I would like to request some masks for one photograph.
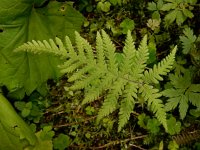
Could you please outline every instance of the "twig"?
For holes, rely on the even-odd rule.
[[[141,150],[148,150],[146,149],[145,149],[139,146],[132,144],[129,146],[135,147]]]
[[[79,122],[75,122],[64,124],[59,125],[55,125],[52,127],[57,128],[58,128],[70,126],[82,123],[83,122],[84,122],[95,119],[97,116],[92,116],[94,117],[91,117]]]
[[[116,145],[121,143],[125,143],[129,141],[143,138],[147,137],[147,135],[141,135],[143,136],[139,136],[130,138],[123,140],[112,141],[104,145],[97,147],[89,147],[89,149],[94,149],[92,150],[96,149],[100,149],[108,147],[112,145]],[[139,148],[143,150],[145,149]],[[134,145],[135,147],[137,146],[135,145]]]
[[[112,141],[104,145],[97,147],[87,147],[83,145],[75,146],[77,145],[72,145],[69,147],[79,148],[86,149],[90,149],[94,150],[97,149],[101,149],[106,148],[112,145],[116,145],[122,143],[128,142],[128,141],[144,138],[148,136],[146,135],[141,135],[143,136],[133,137],[128,139],[122,140]],[[147,150],[143,148],[142,148],[139,146],[131,144],[131,146],[136,147],[139,149],[143,150]]]

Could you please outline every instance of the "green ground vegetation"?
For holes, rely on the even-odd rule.
[[[200,3],[196,0],[59,0],[31,0],[27,2],[23,0],[0,1],[0,83],[1,87],[0,100],[0,140],[0,149],[10,150],[14,149],[37,150],[92,149],[115,149],[162,150],[166,149],[173,150],[180,150],[200,149],[200,45],[200,21],[199,17]]]

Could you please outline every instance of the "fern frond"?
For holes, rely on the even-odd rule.
[[[74,57],[70,57],[68,61],[62,66],[61,67],[63,73],[67,73],[76,72],[67,80],[70,82],[77,81],[71,88],[72,90],[76,90],[85,88],[94,80],[98,78],[97,74],[98,74],[96,67],[97,67],[96,60],[95,60],[92,48],[90,44],[76,32],[75,34],[76,40],[76,46],[78,50],[78,51],[75,55],[74,52],[71,52]],[[69,42],[68,38],[67,40],[70,45],[69,49],[71,49],[73,48]],[[78,72],[74,71],[76,70],[79,69],[79,71]],[[101,72],[99,69],[98,70]]]
[[[75,41],[78,53],[78,55],[81,62],[84,58],[84,61],[86,59],[84,51],[84,41],[81,36],[80,36],[78,32],[75,32]],[[72,57],[71,59],[73,59]]]
[[[164,60],[148,72],[147,70],[145,73],[149,52],[147,42],[147,36],[144,36],[138,48],[136,50],[130,30],[128,33],[123,50],[123,53],[119,54],[123,56],[122,61],[117,61],[116,49],[109,36],[102,30],[101,34],[97,32],[95,52],[93,51],[93,47],[83,38],[76,31],[75,35],[75,40],[76,46],[73,46],[69,38],[65,37],[65,45],[56,37],[56,43],[52,40],[40,42],[41,41],[30,43],[18,48],[18,50],[24,50],[28,51],[52,53],[66,58],[66,62],[60,66],[62,72],[68,74],[68,81],[73,83],[69,90],[75,90],[84,89],[84,93],[85,95],[82,104],[86,104],[95,101],[101,96],[104,98],[102,105],[98,113],[97,120],[98,122],[104,117],[119,109],[119,121],[118,132],[122,129],[128,121],[136,103],[138,100],[138,95],[142,96],[145,100],[145,102],[158,119],[164,126],[167,130],[166,121],[166,115],[164,106],[159,98],[161,95],[158,90],[149,85],[153,81],[157,82],[163,78],[159,75],[166,75],[171,67],[174,60],[175,50]]]
[[[76,57],[76,59],[69,59],[68,61],[65,61],[63,65],[59,65],[59,68],[61,68],[61,71],[62,73],[70,73],[72,71],[71,69],[70,70],[67,68],[74,64],[78,62],[78,57]],[[76,67],[75,67],[76,68]],[[74,69],[73,70],[74,70]]]
[[[72,60],[77,63],[71,64],[70,63],[67,67],[65,63],[64,66],[66,67],[65,71],[64,68],[62,71],[66,73],[74,71],[74,70],[79,68],[80,70],[79,72],[75,72],[69,79],[69,83],[70,82],[80,79],[83,76],[89,72],[93,72],[92,71],[96,65],[96,59],[95,61],[94,56],[92,48],[90,44],[76,32],[75,33],[76,37],[77,49],[79,50],[77,55],[74,54],[74,56],[78,58],[78,62],[74,57],[69,58]],[[69,69],[70,71],[67,70],[69,67]],[[73,70],[71,68],[72,68],[73,66]]]
[[[76,43],[79,54],[78,53],[79,57],[81,57],[79,56],[83,57],[85,56],[87,60],[87,62],[89,62],[93,64],[96,63],[94,57],[93,51],[91,45],[83,38],[82,38],[78,32],[75,32],[76,39]],[[84,58],[83,60],[85,61]]]
[[[61,56],[65,58],[66,58],[67,53],[62,41],[58,38],[56,36],[55,41],[55,42],[51,39],[50,38],[48,43],[45,39],[43,42],[39,41],[32,40],[32,42],[29,42],[25,43],[14,50],[16,52],[22,51],[29,52],[36,54],[47,53],[51,53],[55,55]]]
[[[100,110],[99,110],[97,118],[97,123],[99,123],[102,118],[109,115],[110,114],[115,111],[118,107],[118,101],[119,95],[116,96],[116,94],[109,93],[107,97],[105,99]],[[115,92],[114,90],[113,93]]]
[[[138,97],[137,96],[137,91],[138,85],[135,83],[130,83],[126,84],[123,94],[123,98],[121,101],[120,105],[119,118],[119,122],[118,131],[122,131],[121,130],[128,121],[130,117],[130,115],[133,110],[135,102],[134,98]],[[127,34],[127,39],[126,37],[125,45],[123,51],[124,52],[122,64],[120,67],[120,76],[124,79],[128,81],[129,76],[126,74],[132,71],[131,69],[135,55],[136,55],[136,51],[133,40],[130,30]],[[136,78],[135,79],[136,81]]]
[[[161,93],[160,94],[158,89],[155,89],[151,86],[146,84],[143,86],[139,87],[139,91],[144,98],[148,103],[148,106],[152,111],[160,122],[162,123],[166,130],[167,130],[167,123],[166,116],[166,112],[164,108],[164,104],[162,102],[159,98],[162,94]]]
[[[108,74],[104,76],[103,76],[101,80],[97,80],[96,84],[93,84],[93,86],[88,88],[86,91],[85,96],[82,102],[82,104],[84,104],[92,102],[98,98],[103,92],[105,89],[109,89],[111,84],[112,84],[112,81],[114,77],[112,74]]]
[[[87,72],[91,72],[95,70],[92,70],[95,68],[91,66],[84,66],[86,67],[82,67],[84,68],[80,70],[81,71],[76,72],[71,76],[69,77],[68,81],[71,82],[81,79],[82,79],[85,74],[87,74]]]
[[[96,47],[97,59],[97,63],[99,68],[102,68],[102,70],[106,69],[107,67],[105,59],[104,49],[103,44],[104,46],[102,38],[99,32],[97,32],[96,43]]]
[[[148,59],[149,55],[149,52],[147,44],[147,35],[145,35],[142,40],[140,45],[139,46],[136,57],[134,58],[136,58],[135,61],[137,64],[136,60],[137,62],[138,60],[138,64],[135,65],[143,66],[141,68],[141,69],[146,67],[146,63]]]
[[[128,121],[133,110],[135,105],[135,101],[137,101],[133,98],[137,98],[137,88],[138,88],[137,84],[132,84],[130,83],[126,85],[123,98],[121,101],[119,115],[119,121],[118,132],[121,131],[121,130]]]
[[[118,70],[118,65],[116,59],[116,52],[115,54],[116,49],[114,45],[109,37],[103,29],[102,31],[103,45],[105,56],[106,56],[108,60],[107,65],[108,70],[114,74],[117,74]]]
[[[97,118],[97,122],[99,122],[103,117],[108,115],[117,109],[118,105],[118,100],[120,95],[122,95],[122,91],[124,90],[124,86],[126,85],[127,81],[123,79],[119,78],[117,80],[113,82],[113,84],[108,93],[108,95],[107,95],[101,108],[99,111]]]
[[[158,64],[153,66],[153,69],[149,69],[147,72],[147,69],[144,73],[143,80],[147,82],[148,83],[156,83],[156,84],[163,80],[162,76],[160,75],[165,75],[169,72],[172,67],[174,63],[176,51],[177,49],[177,47],[175,47],[169,55],[159,63]]]
[[[77,90],[87,88],[88,85],[89,87],[90,83],[91,85],[93,81],[95,81],[98,76],[98,74],[94,74],[92,75],[83,77],[82,79],[76,81],[70,88],[72,90]],[[69,79],[68,81],[70,81]]]
[[[133,60],[133,61],[130,74],[132,74],[130,75],[136,79],[138,79],[142,77],[142,73],[143,73],[147,64],[146,63],[148,59],[149,54],[148,50],[147,41],[147,36],[144,36],[144,37],[141,42],[140,46],[139,47],[137,52],[136,50],[136,54]],[[135,81],[134,79],[133,81]]]
[[[121,131],[121,130],[128,121],[130,117],[130,115],[134,108],[134,104],[135,100],[134,99],[131,95],[132,94],[127,94],[124,96],[126,96],[121,102],[119,116],[119,121],[118,132]]]
[[[121,73],[126,74],[126,73],[131,71],[131,69],[135,55],[136,55],[136,51],[132,36],[131,37],[131,33],[130,30],[127,34],[127,39],[126,37],[125,45],[123,49],[123,61],[120,69]]]
[[[71,42],[71,41],[67,35],[65,38],[65,42],[67,53],[68,51],[67,57],[70,58],[76,58],[77,57],[77,53],[76,53],[74,48]],[[68,62],[68,61],[67,60],[67,62]]]

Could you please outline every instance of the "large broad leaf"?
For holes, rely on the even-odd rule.
[[[17,148],[17,150],[21,150],[28,146],[35,146],[37,142],[37,138],[30,128],[17,114],[12,106],[4,96],[0,93],[0,149],[3,150],[13,150]]]
[[[57,67],[58,64],[62,63],[62,61],[54,56],[43,54],[39,55],[35,55],[28,53],[24,52],[18,53],[12,52],[16,47],[26,42],[34,39],[37,40],[46,40],[50,38],[54,38],[56,35],[62,39],[67,35],[73,39],[74,32],[75,30],[79,31],[84,18],[81,14],[74,9],[69,3],[63,3],[54,1],[50,1],[49,4],[43,7],[45,0],[1,0],[0,3],[0,81],[1,85],[6,85],[9,91],[18,91],[18,95],[20,92],[22,97],[26,91],[27,94],[29,94],[34,90],[40,87],[47,79],[59,77],[60,73]]]

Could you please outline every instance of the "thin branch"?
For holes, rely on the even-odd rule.
[[[112,141],[104,145],[97,147],[89,147],[89,149],[100,149],[108,147],[113,145],[117,145],[121,143],[125,143],[130,141],[143,138],[147,137],[147,135],[141,135],[143,136],[139,136],[130,138],[124,140],[120,140]]]
[[[132,140],[141,139],[147,137],[147,135],[141,135],[143,136],[134,137],[123,140],[120,140],[112,141],[104,145],[97,147],[87,147],[83,145],[78,145],[80,146],[74,145],[69,146],[71,147],[85,149],[90,149],[94,150],[97,149],[101,149],[106,148],[113,145],[117,145],[121,143],[125,143],[131,141]],[[136,147],[142,150],[147,150],[143,148],[142,148],[139,146],[131,144],[130,146]]]
[[[87,122],[87,121],[95,119],[97,116],[92,116],[94,117],[86,118],[85,120],[77,122],[67,123],[68,124],[55,125],[52,127],[57,128],[66,127],[74,125],[79,124],[83,122]]]
[[[131,147],[135,147],[141,150],[148,150],[146,149],[145,149],[139,146],[132,144],[130,144]]]

